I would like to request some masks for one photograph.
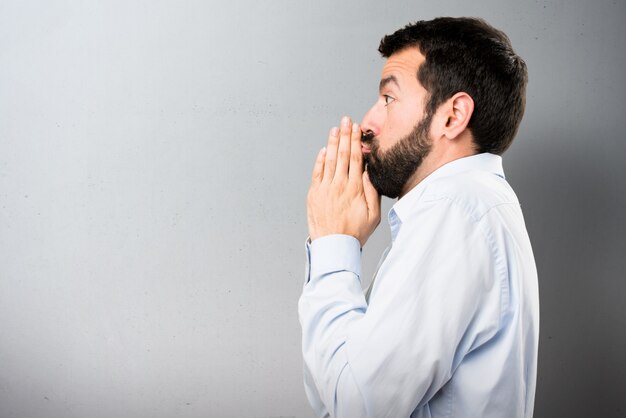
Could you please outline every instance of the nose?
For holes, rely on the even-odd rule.
[[[368,111],[362,119],[361,128],[364,133],[371,132],[374,136],[378,136],[380,132],[383,123],[383,119],[380,110],[375,103]]]

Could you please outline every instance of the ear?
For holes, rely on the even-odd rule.
[[[470,95],[464,92],[459,92],[454,95],[441,106],[444,113],[441,115],[443,119],[443,123],[441,127],[443,135],[450,140],[454,140],[465,131],[473,113],[474,107],[474,102]]]

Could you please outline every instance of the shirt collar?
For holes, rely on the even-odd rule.
[[[435,180],[445,177],[469,171],[476,170],[489,172],[498,176],[505,178],[504,172],[502,166],[502,157],[491,153],[481,153],[451,161],[438,168],[425,178],[394,204],[388,215],[389,221],[392,231],[392,237],[396,236],[400,225],[403,219],[406,219],[413,204],[419,200],[427,185]]]

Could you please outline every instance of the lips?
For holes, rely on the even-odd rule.
[[[362,143],[361,145],[362,147],[361,149],[363,154],[369,154],[371,151],[370,147]]]

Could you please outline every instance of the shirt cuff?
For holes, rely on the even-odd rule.
[[[360,278],[361,274],[361,252],[360,243],[355,237],[348,235],[335,234],[321,237],[307,243],[307,249],[309,266],[308,271],[307,280],[317,278],[327,274],[342,271],[348,271],[353,273]]]

